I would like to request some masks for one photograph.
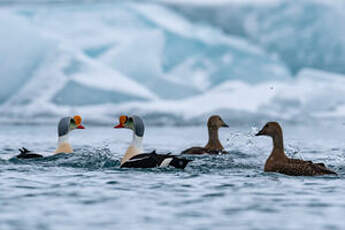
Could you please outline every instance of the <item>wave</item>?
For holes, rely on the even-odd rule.
[[[113,168],[119,168],[120,164],[120,160],[114,159],[113,155],[108,148],[94,148],[90,151],[89,147],[85,147],[85,149],[76,149],[75,153],[68,154],[62,153],[49,156],[46,156],[42,158],[28,159],[22,159],[12,158],[8,161],[15,164],[24,164],[41,166],[46,167],[63,167],[80,168],[84,168],[90,170],[102,169]]]

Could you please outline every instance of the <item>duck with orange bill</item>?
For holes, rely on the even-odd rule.
[[[82,122],[82,118],[78,115],[77,115],[73,117],[65,117],[60,120],[58,126],[58,145],[56,149],[54,154],[61,153],[71,153],[74,151],[73,150],[69,142],[69,135],[70,131],[77,129],[85,129],[83,125],[81,124]],[[34,153],[27,149],[23,147],[24,148],[20,149],[19,148],[20,154],[16,156],[17,158],[24,159],[40,158],[44,156],[41,154]]]
[[[133,131],[133,139],[121,161],[121,168],[145,168],[166,167],[170,166],[181,169],[184,169],[191,160],[183,158],[179,158],[176,156],[168,154],[158,154],[154,151],[150,153],[142,153],[142,143],[145,129],[143,120],[138,116],[135,115],[131,116],[123,116],[125,115],[119,117],[119,124],[113,128],[124,128],[129,129]]]
[[[265,164],[264,169],[265,172],[275,172],[292,176],[314,176],[325,175],[330,174],[337,175],[337,173],[326,167],[324,163],[314,163],[311,161],[306,161],[298,159],[292,159],[287,157],[284,151],[283,137],[283,133],[279,123],[275,122],[268,122],[255,136],[270,136],[273,140],[273,149],[270,155]]]

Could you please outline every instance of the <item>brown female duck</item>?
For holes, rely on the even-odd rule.
[[[277,122],[269,122],[255,135],[259,136],[263,135],[272,137],[273,141],[273,149],[271,154],[265,163],[264,172],[276,172],[292,176],[314,176],[330,174],[336,174],[335,172],[329,169],[322,163],[314,163],[311,161],[307,161],[296,159],[291,159],[286,156],[284,152],[283,135],[282,130],[280,126]]]
[[[207,123],[208,129],[209,138],[208,142],[205,147],[192,147],[185,150],[180,153],[183,154],[220,154],[229,153],[225,151],[224,152],[224,148],[221,143],[218,136],[218,132],[219,128],[224,127],[229,127],[222,119],[219,115],[214,115],[209,118]]]

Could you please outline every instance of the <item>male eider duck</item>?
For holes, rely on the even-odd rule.
[[[175,156],[167,154],[158,154],[154,151],[150,153],[142,153],[142,142],[144,134],[144,124],[142,119],[138,116],[133,115],[129,117],[124,115],[119,117],[119,124],[113,128],[125,128],[133,130],[133,137],[132,142],[129,146],[124,156],[121,161],[121,168],[144,168],[165,167],[170,166],[181,169],[184,169],[190,160],[179,158]]]
[[[16,156],[16,158],[25,159],[41,158],[44,157],[40,154],[32,153],[31,151],[23,147],[20,150],[19,148],[20,154]]]
[[[222,119],[219,115],[214,115],[209,118],[207,123],[208,129],[208,134],[209,138],[208,142],[205,147],[192,147],[185,150],[180,153],[183,154],[224,154],[229,152],[224,151],[224,148],[221,143],[218,136],[218,132],[219,128],[224,127],[229,127]]]
[[[272,137],[273,141],[273,150],[271,154],[265,163],[264,172],[276,172],[292,176],[316,176],[320,175],[333,174],[337,175],[335,172],[329,169],[322,163],[314,163],[311,161],[307,161],[296,159],[291,159],[286,156],[284,152],[283,138],[283,134],[280,125],[276,122],[268,122],[255,136],[268,136]]]
[[[55,149],[55,154],[60,153],[72,153],[73,151],[71,145],[69,144],[68,137],[69,132],[75,129],[86,129],[81,125],[82,119],[79,115],[77,115],[72,118],[73,117],[65,117],[61,119],[58,125],[58,145],[56,151]],[[41,154],[33,153],[25,148],[23,147],[24,148],[20,149],[19,148],[20,154],[16,156],[17,158],[24,159],[35,158],[39,158],[43,157]]]

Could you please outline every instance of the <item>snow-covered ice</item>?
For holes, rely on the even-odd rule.
[[[159,122],[165,119],[175,122],[190,121],[203,121],[209,114],[220,112],[228,119],[242,120],[256,118],[270,118],[290,120],[298,120],[341,117],[345,111],[345,91],[343,87],[345,79],[342,75],[301,67],[295,75],[295,69],[291,70],[291,62],[285,62],[285,57],[271,49],[273,42],[282,46],[288,44],[281,37],[286,31],[288,36],[294,36],[299,30],[290,31],[287,23],[282,24],[284,31],[276,32],[273,26],[275,24],[273,15],[264,15],[262,6],[259,11],[252,12],[244,22],[247,27],[247,37],[227,34],[217,27],[193,21],[158,1],[154,3],[129,2],[121,3],[84,4],[39,5],[4,6],[0,8],[0,35],[2,39],[0,46],[0,121],[27,122],[44,122],[55,121],[57,117],[77,112],[88,118],[88,122],[107,123],[120,113],[138,113]],[[288,15],[291,4],[267,4],[286,13],[282,15]],[[317,23],[316,30],[323,30]]]

